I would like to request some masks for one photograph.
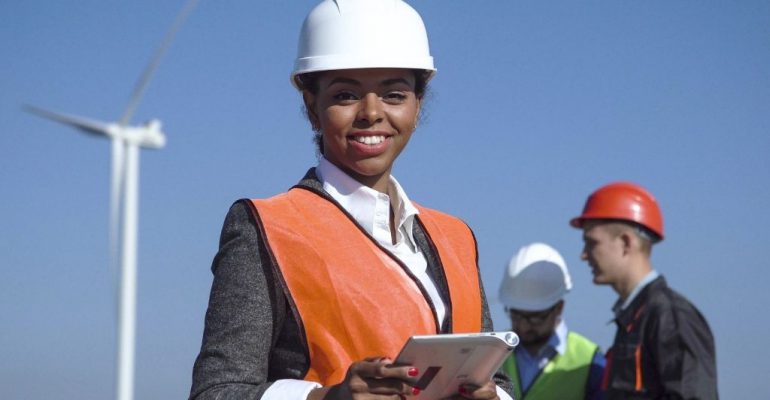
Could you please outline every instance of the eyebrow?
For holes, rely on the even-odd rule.
[[[390,78],[392,79],[387,79],[382,82],[383,87],[384,86],[388,86],[400,83],[402,83],[408,86],[410,85],[408,81],[404,78]]]
[[[345,77],[335,77],[327,86],[327,88],[333,85],[338,83],[355,85],[356,86],[361,86],[360,82],[354,79]],[[389,86],[401,83],[408,86],[411,84],[404,78],[389,78],[391,79],[386,79],[381,82],[379,86]]]
[[[330,87],[335,84],[340,83],[355,85],[360,86],[360,82],[356,80],[350,78],[342,77],[335,77],[327,86],[327,88]]]

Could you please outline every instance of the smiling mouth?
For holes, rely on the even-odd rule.
[[[384,136],[353,136],[349,139],[361,144],[370,145],[376,145],[381,143],[385,141],[386,137]]]

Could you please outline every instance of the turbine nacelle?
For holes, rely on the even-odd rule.
[[[116,136],[128,142],[134,143],[143,148],[158,149],[163,148],[166,143],[166,135],[161,131],[162,123],[159,119],[152,119],[141,125],[135,126],[122,126],[115,124],[110,124]]]

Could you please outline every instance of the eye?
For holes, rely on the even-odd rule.
[[[407,100],[407,96],[404,92],[396,91],[391,91],[393,92],[388,92],[383,96],[383,100],[388,103],[391,104],[398,104],[402,103]]]
[[[358,98],[354,93],[347,91],[340,91],[333,96],[333,99],[337,102],[343,103],[350,102],[358,100]]]

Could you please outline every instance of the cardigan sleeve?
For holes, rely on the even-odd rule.
[[[230,209],[225,219],[220,238],[219,250],[212,263],[213,280],[207,312],[201,349],[193,368],[193,378],[190,399],[202,400],[213,399],[258,399],[269,386],[269,359],[275,340],[276,328],[285,317],[285,300],[271,275],[271,264],[267,255],[261,248],[262,242],[249,206],[243,202],[237,202]]]

